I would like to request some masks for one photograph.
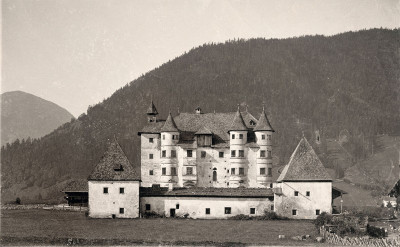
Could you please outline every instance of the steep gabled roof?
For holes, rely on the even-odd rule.
[[[211,135],[213,134],[209,129],[204,126],[200,128],[195,134],[196,135]]]
[[[180,133],[180,142],[193,142],[195,137],[195,133],[204,127],[211,131],[213,135],[214,141],[213,139],[214,145],[229,145],[229,140],[230,140],[228,132],[231,124],[237,112],[230,112],[226,113],[205,113],[201,114],[189,113],[181,113],[173,118]],[[165,120],[157,120],[157,122],[148,123],[144,126],[142,130],[137,133],[140,135],[143,133],[152,133],[157,134],[161,133],[161,130],[165,123]],[[256,124],[258,120],[253,115],[248,112],[241,112],[242,117],[246,125],[250,130],[253,126],[250,125],[250,121],[253,120]]]
[[[294,152],[291,157],[289,163],[283,168],[282,172],[276,182],[289,181],[332,181],[332,180],[328,173],[309,143],[304,136],[300,141]]]
[[[158,112],[152,100],[149,107],[150,108],[148,108],[146,113],[149,115],[157,115],[158,113]]]
[[[179,132],[179,131],[175,122],[170,112],[168,116],[168,117],[163,126],[161,129],[161,132]]]
[[[240,112],[239,107],[232,122],[229,128],[229,131],[246,131],[249,129],[246,126],[246,125]]]
[[[274,132],[274,131],[266,115],[264,107],[263,106],[263,110],[260,116],[259,121],[258,120],[256,127],[252,130],[257,131],[270,131]]]
[[[139,181],[140,179],[139,175],[135,171],[131,164],[118,143],[115,139],[114,141],[109,144],[108,148],[90,176],[89,175],[88,180],[109,181]]]

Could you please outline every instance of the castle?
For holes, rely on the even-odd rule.
[[[272,141],[274,131],[263,108],[259,118],[255,118],[247,111],[241,112],[239,108],[234,113],[203,113],[199,107],[192,113],[181,113],[175,117],[169,114],[166,120],[157,119],[158,112],[152,101],[147,111],[148,123],[138,134],[141,139],[141,176],[136,174],[130,162],[116,140],[109,145],[108,149],[88,179],[89,197],[89,216],[96,218],[112,217],[119,218],[135,218],[148,213],[164,214],[168,217],[183,216],[194,218],[227,218],[238,214],[253,215],[263,215],[265,211],[274,211],[283,216],[300,219],[314,219],[322,212],[331,212],[333,199],[341,194],[332,185],[332,180],[306,138],[302,138],[287,164],[276,181],[272,181]]]
[[[188,187],[192,186],[203,187],[234,188],[242,187],[251,188],[272,188],[272,135],[274,131],[263,109],[258,121],[248,111],[241,113],[238,108],[237,113],[203,113],[199,107],[192,113],[181,113],[174,119],[170,113],[166,121],[157,120],[158,113],[152,101],[147,113],[148,117],[148,124],[138,133],[141,137],[141,178],[143,187],[150,187],[154,184],[159,184],[163,187],[173,186],[180,187]]]

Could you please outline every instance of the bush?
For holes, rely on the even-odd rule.
[[[390,201],[389,200],[386,206],[388,208],[392,208],[393,207]]]
[[[377,238],[384,238],[386,234],[385,233],[385,229],[372,226],[368,225],[367,226],[367,232],[369,236]]]
[[[146,213],[142,216],[145,218],[164,218],[166,217],[165,214],[159,214],[153,211],[149,212],[144,212]]]
[[[240,214],[238,215],[234,215],[236,216],[229,217],[229,219],[236,220],[251,220],[255,219],[255,217],[247,216],[249,215]]]
[[[264,210],[264,215],[260,216],[252,216],[241,214],[230,217],[229,219],[236,220],[288,220],[289,218],[278,215],[276,212],[266,210],[265,212]]]
[[[16,204],[21,204],[21,200],[18,196],[15,201]]]
[[[315,226],[318,230],[321,226],[328,224],[332,224],[332,215],[325,212],[322,212],[314,221]]]

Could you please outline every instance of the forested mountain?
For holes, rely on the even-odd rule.
[[[20,140],[29,138],[39,138],[51,132],[61,125],[70,121],[73,115],[63,108],[49,101],[43,99],[31,94],[20,91],[14,91],[10,92],[7,92],[0,95],[1,101],[1,143],[2,145],[16,141],[18,139]]]
[[[355,32],[349,32],[329,37],[319,36],[309,36],[286,39],[268,39],[233,40],[220,44],[204,44],[143,75],[117,91],[109,98],[98,104],[89,107],[87,113],[59,128],[44,138],[14,143],[2,149],[2,200],[12,200],[17,196],[35,199],[52,197],[63,182],[71,179],[87,177],[105,150],[107,139],[115,135],[134,166],[140,171],[140,156],[138,131],[146,122],[146,110],[152,97],[161,116],[165,118],[170,109],[175,116],[179,107],[179,112],[192,112],[198,105],[206,112],[234,112],[238,103],[247,108],[258,119],[264,101],[272,125],[276,131],[274,143],[274,165],[280,166],[285,164],[303,134],[308,138],[319,154],[325,166],[335,169],[343,176],[347,167],[337,163],[328,152],[327,140],[337,140],[351,158],[349,166],[367,158],[378,134],[400,135],[400,103],[399,30],[374,29]],[[316,144],[314,140],[316,131],[320,132],[321,144]]]

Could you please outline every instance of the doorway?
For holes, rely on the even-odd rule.
[[[175,208],[171,208],[170,211],[170,217],[175,217]]]

